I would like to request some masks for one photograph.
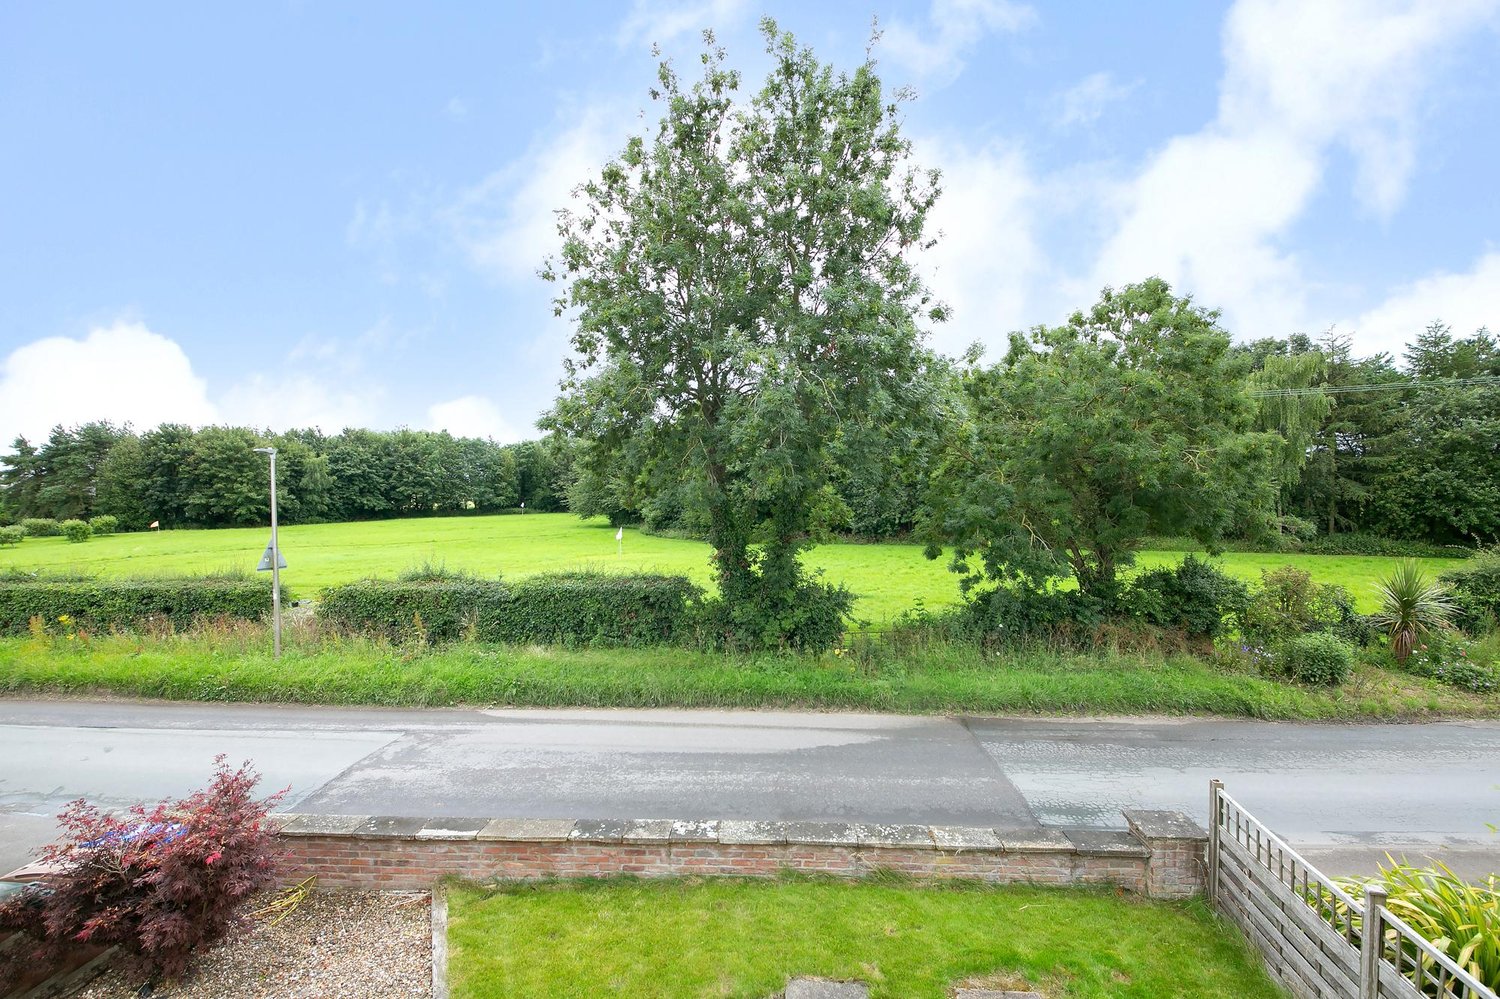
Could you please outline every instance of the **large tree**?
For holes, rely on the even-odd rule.
[[[1075,313],[1063,326],[1015,336],[1002,363],[966,372],[967,417],[954,423],[931,499],[929,557],[937,557],[941,543],[953,546],[953,569],[962,573],[965,588],[985,578],[1043,589],[1058,577],[1073,576],[1084,593],[1107,600],[1113,597],[1118,570],[1131,564],[1137,546],[1150,533],[1188,535],[1211,547],[1239,524],[1266,524],[1276,491],[1271,471],[1278,436],[1255,430],[1256,408],[1246,391],[1245,372],[1215,314],[1173,295],[1165,281],[1156,278],[1104,294],[1091,311]]]
[[[915,170],[898,122],[898,95],[887,94],[870,60],[847,73],[836,72],[766,19],[761,24],[772,66],[764,84],[747,102],[738,97],[740,78],[707,34],[701,78],[686,86],[669,62],[662,63],[653,95],[664,112],[653,138],[636,137],[581,190],[581,204],[559,215],[563,249],[544,274],[562,283],[557,309],[574,317],[573,356],[551,422],[580,441],[579,465],[609,469],[612,455],[630,443],[640,467],[681,468],[701,490],[720,589],[743,640],[776,641],[794,625],[805,580],[798,560],[829,477],[828,445],[850,419],[893,418],[925,364],[919,320],[943,318],[912,266],[910,255],[926,244],[925,221],[938,192],[936,173]]]

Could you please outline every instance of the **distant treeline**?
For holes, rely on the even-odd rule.
[[[699,482],[638,460],[627,445],[608,469],[575,468],[572,445],[558,437],[509,445],[421,430],[347,430],[331,437],[313,429],[277,434],[247,428],[164,425],[140,434],[105,422],[58,428],[39,446],[19,437],[0,461],[0,524],[35,517],[62,519],[114,515],[125,529],[254,525],[268,522],[266,459],[252,450],[265,445],[278,448],[279,513],[288,524],[515,509],[607,515],[615,522],[641,522],[651,529],[703,535],[707,520]],[[1277,471],[1277,520],[1288,543],[1326,535],[1371,535],[1443,545],[1491,544],[1500,539],[1500,346],[1485,329],[1463,338],[1434,323],[1397,359],[1386,353],[1356,358],[1347,336],[1267,338],[1234,347],[1246,391],[1257,393],[1261,429],[1279,433],[1286,446]],[[830,490],[819,499],[818,527],[872,538],[903,537],[919,522],[943,422],[965,418],[956,369],[936,365],[921,404],[945,420],[850,423],[831,446]]]
[[[568,475],[565,449],[547,440],[503,445],[488,440],[454,437],[447,433],[404,429],[388,432],[352,429],[330,437],[314,429],[275,434],[244,427],[163,425],[140,434],[102,421],[69,428],[58,426],[40,446],[18,437],[0,465],[0,523],[35,517],[84,519],[103,514],[117,516],[122,530],[140,530],[157,521],[162,528],[249,526],[269,521],[268,460],[253,449],[268,446],[277,448],[278,514],[286,523],[307,523],[514,509],[524,502],[528,511],[566,510],[565,488]]]

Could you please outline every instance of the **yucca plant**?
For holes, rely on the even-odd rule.
[[[1382,867],[1379,877],[1371,880],[1383,882],[1389,896],[1385,907],[1490,989],[1500,988],[1500,885],[1493,874],[1482,885],[1463,881],[1439,861],[1431,869],[1398,864],[1392,859],[1390,868]],[[1368,879],[1342,879],[1339,885],[1356,898],[1362,898]]]
[[[1372,617],[1374,621],[1388,631],[1392,652],[1398,662],[1405,663],[1417,643],[1418,636],[1449,627],[1456,608],[1446,587],[1441,583],[1432,579],[1413,561],[1408,560],[1398,564],[1391,574],[1377,583],[1381,606]]]

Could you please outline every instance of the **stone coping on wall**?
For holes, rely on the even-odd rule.
[[[996,881],[1031,881],[1060,884],[1108,882],[1155,897],[1180,897],[1201,891],[1205,832],[1182,813],[1130,810],[1125,830],[1047,826],[1007,828],[936,825],[725,819],[607,819],[373,816],[278,813],[273,815],[296,872],[317,874],[332,884],[429,884],[445,876],[486,879],[617,874],[769,874],[786,869],[853,875],[888,866],[917,876],[974,877]]]
[[[1128,830],[1042,826],[1010,828],[798,821],[690,819],[575,819],[423,817],[278,813],[271,816],[283,837],[341,837],[372,840],[558,842],[609,844],[698,844],[790,846],[840,846],[863,849],[895,848],[1016,853],[1073,853],[1146,859],[1151,852],[1142,839]]]

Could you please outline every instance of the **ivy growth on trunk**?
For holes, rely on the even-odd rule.
[[[651,96],[664,110],[654,138],[633,137],[558,217],[564,247],[542,273],[562,287],[555,308],[576,321],[561,395],[545,423],[580,441],[579,467],[605,474],[628,448],[643,492],[681,484],[684,470],[701,490],[729,639],[736,644],[801,644],[805,616],[818,601],[798,561],[829,497],[830,447],[848,421],[899,417],[923,392],[911,391],[930,365],[919,322],[945,318],[912,266],[911,255],[930,244],[924,226],[938,192],[937,173],[915,169],[897,117],[902,94],[886,94],[869,58],[851,73],[835,72],[766,18],[761,27],[772,66],[762,88],[746,102],[739,97],[740,77],[707,32],[700,79],[687,86],[664,60]]]

